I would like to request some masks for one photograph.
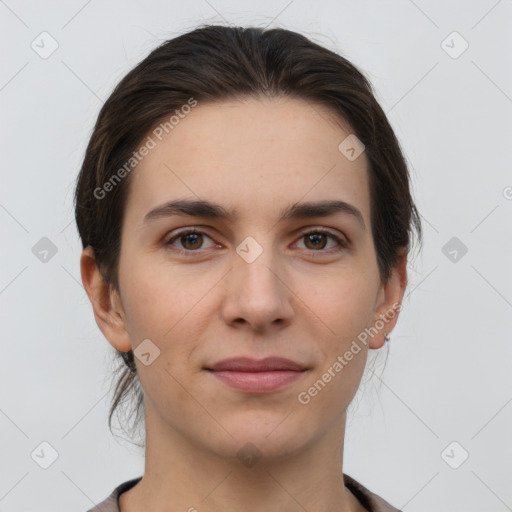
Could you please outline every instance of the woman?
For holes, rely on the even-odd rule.
[[[145,424],[145,471],[142,477],[123,483],[92,511],[114,512],[167,511],[394,511],[398,510],[342,471],[346,411],[360,384],[369,349],[381,349],[396,323],[407,281],[406,269],[412,230],[421,238],[420,219],[410,194],[408,170],[395,136],[365,77],[346,59],[289,30],[204,26],[160,45],[121,81],[101,109],[75,188],[76,218],[83,245],[81,275],[99,327],[123,362],[109,421],[118,405],[133,391],[138,414],[143,409]]]

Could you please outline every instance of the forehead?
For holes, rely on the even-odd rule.
[[[283,206],[302,200],[340,199],[354,204],[367,220],[369,213],[369,196],[367,186],[367,161],[364,153],[354,160],[350,160],[339,150],[339,146],[351,133],[350,126],[340,120],[326,107],[290,97],[272,100],[244,99],[232,101],[199,103],[186,115],[158,138],[153,131],[147,134],[153,147],[132,171],[130,190],[126,214],[139,224],[147,211],[171,199],[180,198],[208,199],[240,212],[243,216],[268,215],[282,211]]]

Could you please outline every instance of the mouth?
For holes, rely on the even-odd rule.
[[[297,380],[307,372],[307,367],[289,359],[278,357],[270,357],[260,360],[243,357],[223,360],[205,368],[211,374],[225,384],[240,391],[251,393],[265,393],[276,391]]]

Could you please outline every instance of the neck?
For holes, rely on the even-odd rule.
[[[146,443],[145,470],[142,480],[133,488],[120,496],[120,512],[160,512],[164,510],[171,512],[233,512],[243,510],[247,512],[303,512],[308,509],[326,512],[361,512],[366,510],[344,485],[342,472],[345,423],[345,414],[331,429],[309,446],[283,453],[253,459],[234,457],[212,452],[210,448],[192,443],[185,433],[178,432],[161,421],[157,416],[146,411]]]

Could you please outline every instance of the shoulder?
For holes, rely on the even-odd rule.
[[[343,474],[344,484],[356,497],[369,512],[402,512],[396,508],[379,496],[369,490],[353,478],[346,474]]]
[[[124,482],[116,487],[109,496],[86,512],[119,512],[119,497],[122,493],[127,491],[134,486],[140,481],[142,477],[138,477]]]
[[[402,512],[396,508],[379,496],[370,491],[365,487],[353,478],[346,474],[343,474],[344,482],[346,486],[369,512]],[[120,494],[127,491],[136,485],[142,477],[139,477],[122,483],[114,489],[110,495],[87,512],[119,512],[119,506],[118,501]]]

